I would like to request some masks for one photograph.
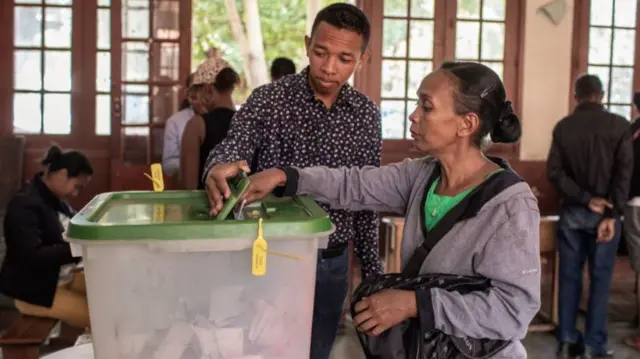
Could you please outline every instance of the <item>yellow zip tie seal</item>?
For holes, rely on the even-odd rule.
[[[282,257],[301,261],[305,260],[301,257],[293,254],[270,250],[268,248],[267,242],[263,235],[263,219],[258,217],[258,237],[254,241],[252,247],[252,275],[257,276],[263,276],[266,274],[267,258],[267,254],[271,254]]]
[[[163,192],[165,187],[163,178],[162,165],[159,163],[155,163],[150,166],[151,175],[144,173],[145,176],[152,181],[153,185],[153,190],[156,192]]]

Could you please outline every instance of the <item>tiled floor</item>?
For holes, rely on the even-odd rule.
[[[332,353],[331,359],[365,359],[352,326],[347,325],[342,330]],[[538,333],[528,335],[524,342],[528,352],[529,359],[554,359],[556,343],[552,334]],[[615,359],[636,359],[640,358],[640,354],[627,347],[622,343],[622,339],[631,334],[632,330],[628,323],[615,323],[610,326],[610,347],[616,351]]]

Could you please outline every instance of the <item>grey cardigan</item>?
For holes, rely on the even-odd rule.
[[[539,310],[540,300],[539,212],[536,199],[526,183],[520,182],[507,188],[484,205],[476,216],[457,223],[440,241],[427,256],[421,268],[420,274],[437,273],[487,277],[493,285],[490,290],[462,295],[437,288],[431,289],[431,304],[435,328],[450,336],[507,340],[513,342],[492,358],[518,359],[528,357],[520,341],[525,337],[529,324]],[[342,208],[354,211],[365,210],[396,213],[405,217],[402,247],[403,267],[423,240],[421,214],[427,182],[436,165],[437,159],[426,157],[380,167],[342,168],[313,167],[298,170],[297,193],[309,196],[334,208]]]

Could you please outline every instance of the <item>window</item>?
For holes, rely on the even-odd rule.
[[[96,73],[95,126],[95,131],[96,135],[111,135],[111,65],[111,0],[98,0],[97,17],[97,34]]]
[[[180,0],[158,0],[152,1],[122,0],[122,40],[121,44],[122,60],[121,88],[122,114],[121,119],[123,155],[124,162],[146,163],[160,160],[162,155],[162,144],[165,120],[176,112],[180,103],[180,29],[179,22]]]
[[[576,11],[574,15],[574,32],[572,81],[585,72],[599,76],[603,83],[605,90],[604,103],[610,111],[618,114],[628,119],[632,119],[633,111],[632,100],[634,89],[640,88],[640,72],[636,44],[636,35],[638,28],[638,5],[636,0],[578,0],[575,5]]]
[[[456,60],[477,61],[489,66],[502,78],[503,74],[504,49],[505,45],[505,0],[459,0],[457,11],[455,55]]]
[[[383,138],[387,140],[400,140],[409,139],[408,117],[415,107],[417,89],[423,77],[447,59],[470,61],[478,61],[492,68],[503,80],[510,99],[517,108],[518,41],[522,35],[521,21],[522,1],[488,0],[385,0],[381,18],[382,28],[380,98]],[[372,26],[377,26],[375,17],[372,21]]]
[[[67,135],[71,133],[72,113],[72,105],[71,101],[72,83],[72,0],[16,0],[14,8],[14,25],[13,54],[14,58],[13,95],[13,132],[23,134]]]
[[[630,120],[632,112],[632,105],[635,58],[636,16],[637,0],[596,0],[591,2],[589,28],[588,65],[587,72],[599,76],[603,83],[605,90],[605,102],[609,110]]]
[[[384,139],[401,139],[409,137],[408,114],[412,111],[417,100],[416,92],[424,75],[431,71],[433,64],[434,23],[434,0],[420,1],[416,0],[410,1],[385,0],[384,4],[383,21],[381,97],[382,130]]]

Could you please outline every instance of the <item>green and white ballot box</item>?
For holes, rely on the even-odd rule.
[[[67,233],[70,241],[82,245],[95,355],[96,359],[301,359],[309,357],[317,253],[318,248],[325,248],[334,227],[326,213],[313,201],[304,197],[280,198],[271,197],[230,212],[225,219],[212,218],[208,213],[208,201],[203,191],[171,191],[167,192],[127,192],[100,194],[72,219]]]

